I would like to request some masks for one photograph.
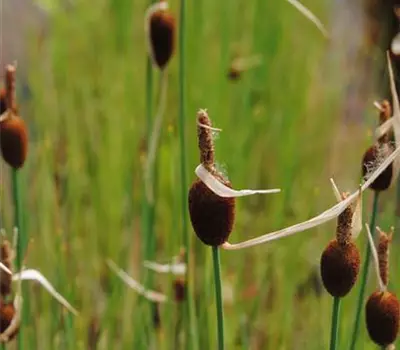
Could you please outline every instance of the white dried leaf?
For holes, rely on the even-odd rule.
[[[200,163],[195,170],[196,174],[203,183],[211,190],[216,194],[221,197],[227,198],[247,196],[257,194],[265,194],[276,193],[280,192],[280,189],[256,190],[251,190],[247,189],[241,190],[235,190],[226,186],[217,179]]]
[[[125,282],[128,286],[134,290],[139,294],[144,296],[146,298],[151,301],[158,302],[162,303],[167,301],[167,297],[163,294],[155,291],[150,290],[146,290],[146,288],[141,284],[128,275],[127,273],[120,268],[111,260],[107,258],[107,264],[111,270],[113,270],[121,280]]]
[[[59,293],[56,290],[51,284],[39,271],[32,269],[27,269],[13,275],[13,281],[17,281],[30,280],[35,281],[42,285],[54,298],[71,312],[76,315],[78,314],[77,310],[71,306],[67,300]]]

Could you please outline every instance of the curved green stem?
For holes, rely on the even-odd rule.
[[[332,318],[331,329],[330,350],[336,350],[338,342],[339,324],[340,308],[341,298],[337,297],[334,297],[333,302]]]
[[[221,281],[220,268],[220,262],[219,249],[216,245],[212,247],[213,255],[214,277],[215,282],[216,304],[217,313],[218,335],[218,350],[224,350],[224,340],[223,317],[222,293]]]
[[[361,282],[358,299],[355,319],[350,348],[352,350],[356,349],[356,342],[357,342],[360,325],[361,318],[361,314],[365,297],[365,292],[368,274],[369,263],[371,256],[371,249],[369,244],[367,240],[366,245],[367,245],[366,250],[361,278]],[[376,221],[378,208],[379,198],[379,192],[374,191],[373,205],[370,224],[370,228],[372,236],[374,235],[375,231]]]

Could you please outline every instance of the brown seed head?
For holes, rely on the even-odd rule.
[[[369,298],[366,304],[366,324],[370,338],[377,344],[383,347],[392,344],[396,339],[399,328],[399,322],[400,306],[397,297],[392,293],[385,291],[375,291]]]
[[[200,180],[196,180],[192,185],[189,192],[189,210],[191,222],[194,230],[199,239],[205,244],[213,246],[218,246],[224,243],[228,238],[233,228],[235,216],[235,198],[224,198],[219,196],[213,192]],[[231,187],[230,183],[219,176],[219,180],[227,186]],[[218,176],[218,173],[213,176]]]
[[[174,291],[175,301],[179,303],[179,302],[183,302],[185,300],[186,290],[186,283],[184,279],[179,279],[174,280],[173,284],[174,288]]]
[[[14,258],[14,254],[8,241],[4,240],[0,246],[0,261],[8,268],[12,271],[12,262]],[[12,289],[12,276],[6,272],[0,269],[0,294],[4,297],[10,294]]]
[[[389,235],[384,232],[380,230],[379,231],[379,238],[378,253],[379,269],[381,278],[384,285],[386,286],[388,285],[389,277],[389,245],[391,241],[392,237],[392,231]]]
[[[214,145],[211,127],[212,127],[212,123],[210,118],[205,110],[200,110],[197,115],[197,130],[198,142],[200,153],[200,161],[209,172],[214,173],[215,171],[214,165],[215,161]]]
[[[20,117],[16,116],[11,116],[0,122],[0,145],[1,151],[3,158],[9,165],[15,169],[21,168],[24,164],[27,155],[28,141],[27,129],[25,123]]]
[[[7,65],[5,69],[5,80],[6,102],[6,107],[14,112],[16,112],[17,108],[16,107],[16,101],[15,97],[16,93],[15,82],[15,76],[16,70],[15,66],[11,65]]]
[[[348,245],[351,240],[352,219],[354,213],[354,209],[353,205],[349,205],[338,217],[337,224],[336,237],[338,244],[343,245]],[[343,193],[342,196],[343,201],[348,195],[348,193]]]
[[[174,51],[175,47],[175,31],[176,25],[174,16],[167,11],[160,9],[152,13],[149,20],[150,22],[149,26],[150,32],[150,43],[154,61],[161,70],[163,70],[169,61]]]
[[[362,174],[364,179],[373,170],[377,168],[381,162],[389,156],[392,151],[392,147],[387,143],[377,143],[369,148],[365,153],[363,157],[362,164]],[[391,184],[393,173],[393,168],[391,163],[382,173],[369,187],[371,189],[375,191],[383,191],[389,188]]]
[[[0,332],[2,333],[9,327],[14,316],[16,312],[15,308],[12,302],[8,302],[6,303],[2,301],[0,301]],[[18,333],[19,327],[11,334],[11,336],[7,339],[10,340],[15,337],[16,334]]]
[[[359,272],[360,264],[360,256],[359,251],[355,244],[351,241],[346,244],[339,244],[335,238],[328,245],[322,254],[320,264],[320,269],[322,280],[326,290],[334,297],[344,297],[351,289],[355,283]]]

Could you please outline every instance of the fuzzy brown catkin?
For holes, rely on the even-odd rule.
[[[337,242],[341,245],[347,245],[351,241],[351,237],[352,219],[354,212],[353,205],[349,205],[338,217],[336,235]]]
[[[392,114],[392,109],[390,104],[389,101],[385,100],[384,99],[381,103],[381,111],[379,115],[379,124],[381,125],[389,119],[391,118]],[[389,142],[390,137],[389,136],[389,132],[381,136],[378,140],[378,142],[382,143],[386,143]]]
[[[211,127],[212,127],[212,123],[208,115],[205,111],[202,110],[198,112],[197,118],[198,124],[197,128],[198,142],[200,153],[200,161],[207,170],[211,172],[214,172],[215,157],[213,137]]]
[[[16,110],[15,95],[15,71],[16,71],[15,67],[11,65],[7,65],[5,69],[5,79],[6,101],[6,107],[14,111]]]
[[[381,278],[384,285],[386,286],[388,285],[389,277],[389,264],[388,260],[389,254],[389,245],[391,241],[391,235],[387,235],[385,232],[380,232],[379,239],[378,249],[378,253],[379,269]]]

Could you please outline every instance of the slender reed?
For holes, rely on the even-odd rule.
[[[12,190],[14,209],[14,225],[18,230],[17,240],[16,245],[16,270],[20,271],[22,267],[22,263],[23,247],[25,243],[26,238],[23,232],[21,225],[21,203],[20,199],[19,176],[19,170],[12,168]],[[23,342],[22,324],[24,323],[26,314],[24,311],[18,337],[18,349],[24,349]]]
[[[182,234],[183,246],[185,247],[184,260],[187,267],[187,297],[185,298],[186,330],[186,349],[197,349],[197,332],[195,322],[195,308],[192,290],[193,286],[192,276],[190,270],[190,239],[188,229],[187,202],[188,194],[188,183],[186,169],[186,161],[187,157],[186,153],[185,120],[185,107],[186,97],[185,76],[186,72],[185,59],[185,41],[186,19],[186,0],[180,0],[179,24],[180,23],[178,44],[179,50],[179,113],[178,126],[179,138],[180,160],[181,207],[182,213]]]
[[[367,280],[368,274],[369,263],[371,256],[371,249],[369,244],[367,240],[366,244],[367,244],[366,250],[362,272],[361,281],[357,305],[355,320],[352,335],[350,349],[353,350],[356,348],[361,319],[361,313],[364,303],[366,287]],[[372,211],[370,225],[370,229],[373,235],[374,235],[376,223],[378,206],[379,200],[379,192],[375,190],[374,194]]]
[[[224,337],[223,318],[222,291],[221,285],[220,264],[220,257],[219,250],[218,246],[213,246],[212,249],[213,258],[214,276],[215,283],[216,305],[217,313],[218,335],[218,350],[224,350]]]
[[[146,183],[147,179],[145,175],[143,180],[142,209],[142,253],[145,260],[153,260],[154,256],[154,219],[155,209],[154,202],[151,202],[146,194]],[[147,55],[146,64],[146,79],[145,83],[146,87],[145,100],[146,128],[147,158],[152,131],[153,119],[153,76],[154,74],[151,57]],[[144,280],[144,285],[151,289],[152,283],[152,274],[146,273]],[[135,337],[135,339],[143,337],[143,333],[138,329],[142,328],[137,326],[138,332]],[[149,313],[151,315],[153,311],[153,307],[152,303],[149,303]],[[145,330],[147,322],[151,322],[150,318],[146,318],[146,322],[143,323]],[[152,0],[148,0],[148,6],[150,6],[155,2]],[[139,305],[139,309],[143,314],[143,309],[144,305]],[[154,186],[152,182],[150,186]],[[146,316],[148,312],[144,312]]]
[[[333,300],[332,320],[331,327],[331,335],[330,346],[330,350],[336,350],[337,348],[338,341],[339,327],[340,307],[341,299],[340,297],[334,297]]]

